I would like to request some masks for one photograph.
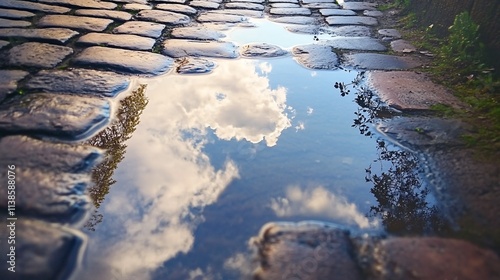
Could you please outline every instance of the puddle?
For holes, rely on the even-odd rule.
[[[89,245],[85,268],[93,271],[91,278],[79,276],[78,280],[91,279],[237,279],[251,271],[247,247],[248,240],[267,222],[282,221],[320,220],[338,224],[356,231],[381,231],[388,222],[380,213],[391,213],[391,204],[380,204],[384,194],[374,197],[372,189],[377,180],[373,175],[385,172],[392,177],[391,164],[379,167],[371,164],[377,159],[391,162],[392,158],[382,159],[380,141],[352,127],[356,112],[360,109],[352,94],[343,97],[334,86],[336,82],[349,83],[357,77],[357,71],[314,71],[306,69],[288,56],[274,59],[213,59],[216,66],[210,74],[186,75],[172,73],[146,81],[147,106],[136,106],[123,112],[122,127],[128,138],[117,132],[120,143],[110,144],[114,159],[104,172],[107,190],[94,190],[102,196],[93,219],[88,225]],[[256,20],[257,28],[239,28],[229,33],[228,39],[240,45],[252,42],[264,42],[288,48],[298,44],[312,43],[312,36],[290,33],[279,24]],[[136,100],[139,104],[146,104],[143,97]],[[405,209],[394,215],[405,215]],[[368,180],[367,168],[372,169]],[[372,210],[379,205],[380,212]]]
[[[292,27],[295,25],[288,25],[270,21],[266,19],[251,19],[250,22],[256,26],[243,28],[243,27],[233,29],[228,32],[226,40],[236,42],[240,45],[251,43],[266,43],[279,46],[286,49],[290,49],[294,46],[314,43],[316,40],[331,39],[331,35],[324,33],[320,33],[316,35],[309,34],[293,33],[286,30],[286,27]]]

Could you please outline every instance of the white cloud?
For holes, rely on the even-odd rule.
[[[309,107],[307,107],[307,115],[312,115],[312,114],[314,110],[313,108]]]
[[[249,253],[243,254],[245,253],[237,253],[224,261],[224,268],[231,271],[235,272],[240,275],[240,279],[250,279],[253,272],[253,268],[252,257]]]
[[[203,222],[203,208],[214,203],[229,184],[240,175],[234,162],[228,159],[219,170],[214,167],[203,150],[206,143],[207,128],[213,128],[220,139],[244,139],[252,143],[265,142],[267,146],[275,145],[283,130],[291,126],[287,111],[285,88],[270,89],[268,78],[257,75],[257,67],[271,71],[270,67],[246,60],[234,60],[219,64],[213,74],[192,76],[167,75],[148,82],[147,94],[149,103],[141,117],[141,122],[132,138],[127,141],[127,153],[113,177],[119,181],[112,188],[113,195],[103,205],[105,223],[101,225],[101,234],[92,240],[95,255],[102,255],[103,269],[101,275],[115,274],[123,275],[123,279],[148,279],[149,274],[177,254],[189,252],[194,244],[193,232],[199,223]],[[198,271],[192,271],[195,278]]]
[[[356,225],[361,228],[377,227],[377,220],[371,221],[359,211],[354,203],[349,203],[346,198],[335,194],[320,186],[307,189],[302,189],[297,186],[291,186],[287,188],[286,197],[278,197],[271,200],[270,206],[277,216],[282,217],[305,215],[319,215],[324,216],[350,224]]]

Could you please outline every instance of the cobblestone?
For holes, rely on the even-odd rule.
[[[68,47],[44,43],[28,42],[15,46],[8,51],[7,62],[10,65],[15,65],[28,67],[47,68],[53,68],[63,61],[65,58],[73,53],[73,49]]]

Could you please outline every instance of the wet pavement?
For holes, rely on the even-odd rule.
[[[358,184],[348,175],[329,176],[313,169],[344,168],[363,158],[367,141],[341,134],[306,134],[297,142],[289,142],[282,151],[254,160],[257,154],[277,145],[278,139],[305,130],[306,125],[297,110],[311,114],[327,105],[345,115],[356,110],[362,139],[375,132],[411,152],[434,151],[441,146],[463,147],[456,132],[466,128],[463,124],[430,118],[393,117],[378,125],[378,133],[366,116],[372,96],[356,95],[359,108],[330,102],[317,94],[331,82],[331,93],[335,82],[350,83],[359,71],[368,71],[363,80],[384,103],[395,109],[393,116],[404,112],[425,111],[437,103],[464,108],[447,90],[432,83],[425,75],[412,70],[424,65],[428,58],[403,39],[399,31],[380,26],[382,15],[374,3],[325,0],[236,0],[232,1],[142,0],[45,0],[41,1],[1,0],[0,5],[0,161],[4,167],[0,179],[16,186],[14,199],[6,187],[0,190],[3,221],[16,224],[15,230],[3,226],[1,240],[15,233],[16,245],[14,261],[6,242],[1,242],[2,279],[66,279],[76,271],[78,279],[123,279],[141,276],[154,279],[221,279],[220,266],[209,264],[206,251],[193,244],[195,229],[204,222],[203,209],[215,203],[233,181],[247,182],[242,166],[271,181],[256,180],[269,188],[299,166],[310,181],[336,181],[344,186],[340,194],[320,185],[309,189],[293,186],[279,192],[253,188],[253,183],[243,183],[257,204],[270,203],[273,214],[248,206],[241,193],[228,192],[238,200],[221,200],[223,206],[240,202],[242,209],[257,212],[247,222],[230,220],[250,234],[235,237],[239,245],[224,256],[214,253],[214,259],[227,258],[223,266],[238,272],[229,277],[239,278],[272,279],[288,276],[292,279],[436,279],[454,276],[463,279],[499,279],[498,257],[493,251],[456,239],[407,237],[380,237],[380,232],[427,234],[436,229],[432,224],[435,208],[426,200],[429,191],[413,187],[415,162],[397,160],[409,155],[398,151],[390,152],[378,141],[379,160],[407,166],[407,171],[384,170],[383,174],[405,181],[394,187],[407,196],[387,193],[375,171]],[[106,203],[104,199],[117,178],[133,182],[134,170],[142,171],[154,170],[147,179],[161,186],[161,173],[178,172],[192,180],[168,182],[193,196],[188,198],[168,188],[153,189],[153,197],[138,185],[126,185]],[[357,149],[341,143],[363,143],[353,156],[344,156],[341,165],[321,165],[330,160],[315,148],[338,140],[345,151]],[[128,151],[124,166],[141,155],[179,159],[173,169],[162,165],[116,169]],[[403,222],[387,215],[407,211],[386,197],[414,203],[418,213]],[[299,220],[305,217],[333,221],[343,226],[320,223],[265,224],[269,218]],[[188,253],[193,247],[205,257],[192,258],[201,266],[184,268],[175,256]],[[371,190],[379,204],[376,208],[361,206],[368,198],[357,189],[365,183],[379,185]],[[327,119],[310,120],[321,128],[341,122],[346,129],[351,125],[336,115],[325,115]],[[232,238],[213,229],[206,238],[208,250],[225,247],[217,235]],[[285,86],[291,80],[316,101],[292,97]],[[496,222],[485,229],[490,247],[498,249]],[[306,165],[287,165],[286,152],[297,154]],[[94,210],[104,204],[113,226],[101,224],[103,216]],[[91,232],[82,233],[84,223],[87,231],[102,226],[109,232],[93,237]],[[254,254],[240,253],[251,235]],[[246,140],[234,149],[217,141]],[[453,199],[449,192],[438,190],[437,199]],[[156,201],[168,205],[173,198],[180,207],[161,208]],[[445,166],[446,157],[427,164],[434,167]],[[367,219],[357,207],[366,208],[376,219]],[[405,228],[410,222],[418,225],[421,218],[422,226],[419,230]],[[422,270],[422,260],[431,259],[434,265]],[[125,243],[109,241],[125,232]],[[140,250],[155,242],[152,255]],[[151,235],[145,241],[140,237],[143,230]],[[229,156],[246,158],[236,164]],[[276,169],[274,177],[261,168]],[[83,257],[87,247],[94,260]],[[150,107],[140,126],[140,114]],[[214,206],[219,216],[230,215]],[[208,153],[210,146],[223,154]],[[378,220],[386,230],[373,226]],[[293,73],[302,73],[309,78],[296,77]],[[320,160],[309,158],[311,150]],[[471,203],[473,212],[482,207]],[[495,217],[486,216],[480,225]],[[491,166],[490,176],[499,168]],[[15,265],[15,275],[7,269]],[[305,197],[317,204],[306,204]],[[174,265],[163,264],[174,258]],[[156,222],[167,229],[153,227]],[[357,201],[350,204],[344,196]]]

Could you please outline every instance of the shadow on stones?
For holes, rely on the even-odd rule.
[[[113,175],[119,163],[123,160],[127,146],[124,142],[130,139],[137,126],[140,122],[140,116],[148,103],[148,100],[145,94],[146,85],[142,85],[129,96],[120,101],[119,108],[115,120],[104,130],[86,142],[86,143],[106,150],[102,163],[95,167],[92,172],[92,178],[93,186],[89,188],[89,194],[95,207],[94,212],[89,220],[83,227],[89,230],[95,232],[95,226],[103,220],[103,216],[98,210],[105,197],[109,192],[111,186],[117,181],[113,179]]]
[[[378,204],[371,207],[367,216],[380,218],[385,229],[390,233],[403,235],[428,234],[436,234],[450,231],[450,225],[442,217],[437,207],[429,202],[430,191],[426,185],[421,179],[419,160],[412,152],[396,148],[379,139],[376,147],[378,156],[366,169],[365,181],[373,184],[371,191]],[[362,85],[365,72],[361,72],[349,85],[338,81],[334,86],[340,91],[341,96],[348,96],[353,89],[355,95],[354,100],[358,105],[358,109],[354,112],[355,118],[352,126],[358,129],[362,135],[372,137],[371,125],[378,120],[400,114],[386,105],[370,89]]]

